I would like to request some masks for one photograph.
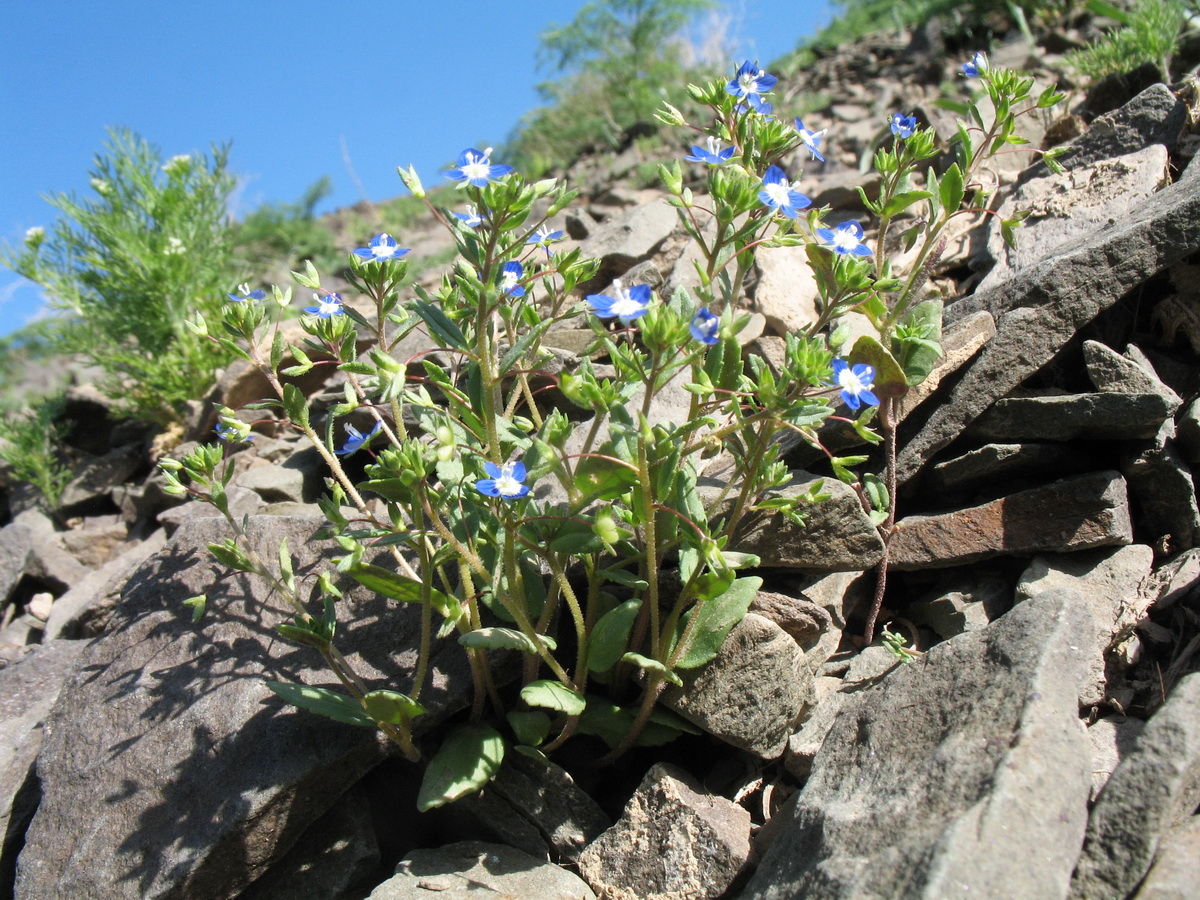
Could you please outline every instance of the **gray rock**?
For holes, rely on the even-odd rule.
[[[882,556],[883,546],[877,530],[863,510],[861,503],[852,489],[833,478],[816,479],[810,473],[797,471],[788,485],[768,492],[768,496],[792,497],[806,493],[815,481],[823,481],[823,490],[831,495],[828,500],[805,507],[806,524],[798,526],[774,515],[760,515],[751,519],[734,538],[733,549],[759,555],[763,566],[824,572],[863,571],[875,565]]]
[[[1200,673],[1187,676],[1175,685],[1166,702],[1152,715],[1135,747],[1115,770],[1097,800],[1089,818],[1086,839],[1072,882],[1070,897],[1082,900],[1098,897],[1124,897],[1136,887],[1151,866],[1158,844],[1168,831],[1191,815],[1200,803]]]
[[[238,896],[238,900],[360,900],[380,864],[380,852],[371,817],[370,803],[362,786],[356,785],[340,798],[328,811],[309,826],[293,848]]]
[[[704,900],[721,897],[746,864],[750,855],[750,814],[740,806],[720,796],[714,796],[684,772],[672,766],[657,764],[646,774],[619,821],[585,849],[579,860],[580,874],[607,900]]]
[[[6,606],[21,578],[26,574],[33,548],[34,536],[28,527],[15,523],[11,523],[0,529],[0,610]]]
[[[888,550],[892,568],[900,570],[961,565],[1001,555],[1024,555],[1049,551],[1071,551],[1132,543],[1132,529],[1125,483],[1118,472],[1107,471],[1087,474],[1016,493],[981,505],[934,515],[904,517],[898,524]]]
[[[63,532],[59,535],[63,548],[73,556],[80,563],[91,570],[101,567],[128,549],[129,529],[126,522],[86,519],[80,527]]]
[[[119,556],[91,572],[55,601],[46,625],[44,640],[49,641],[61,638],[74,638],[95,637],[102,633],[112,616],[122,588],[139,565],[166,544],[165,530],[159,529],[145,540],[128,548]]]
[[[584,256],[599,258],[602,265],[595,280],[601,286],[620,276],[639,263],[651,258],[678,227],[678,218],[676,210],[660,199],[637,207],[595,229],[580,245]]]
[[[1200,248],[1200,178],[1175,183],[1152,195],[1125,220],[1082,241],[1077,246],[1035,265],[1003,284],[951,305],[946,312],[947,326],[978,310],[986,310],[996,318],[997,335],[968,366],[943,403],[920,416],[911,416],[903,430],[898,472],[901,484],[912,478],[932,455],[955,439],[967,425],[1051,359],[1081,328],[1139,284]]]
[[[167,509],[158,516],[158,522],[164,529],[167,537],[172,537],[178,529],[191,520],[202,518],[219,518],[224,521],[219,511],[210,504],[196,500],[192,500],[185,504]],[[262,499],[253,491],[233,484],[227,491],[231,516],[240,520],[243,516],[259,514],[264,505]]]
[[[265,465],[250,469],[239,476],[236,482],[238,486],[254,491],[265,503],[284,502],[303,502],[304,490],[304,476],[298,469],[277,465]]]
[[[1192,472],[1172,442],[1163,435],[1161,439],[1152,440],[1139,452],[1129,454],[1122,460],[1121,471],[1127,481],[1137,514],[1137,523],[1155,543],[1162,543],[1173,551],[1190,549],[1200,543],[1200,510],[1198,506]],[[1173,426],[1168,420],[1163,427],[1168,430]]]
[[[977,630],[986,626],[991,620],[982,601],[973,601],[960,591],[951,591],[934,598],[918,600],[908,605],[904,616],[913,624],[927,626],[942,639],[949,639],[965,632]]]
[[[578,787],[568,773],[554,762],[533,759],[519,752],[508,752],[497,774],[482,790],[457,802],[496,838],[543,861],[575,862],[583,849],[611,825],[609,818],[592,798]]]
[[[1200,900],[1200,881],[1197,877],[1197,862],[1200,858],[1200,815],[1194,815],[1184,824],[1168,833],[1159,844],[1154,863],[1132,900]]]
[[[996,263],[977,288],[984,291],[1013,277],[1015,273],[1044,260],[1105,227],[1121,221],[1160,186],[1167,176],[1167,149],[1158,143],[1117,158],[1108,158],[1077,167],[1063,174],[1054,174],[1023,180],[999,206],[997,216],[988,219],[987,255]],[[1007,246],[1001,235],[1000,217],[1010,219],[1019,210],[1029,213],[1018,232],[1015,248]]]
[[[1157,393],[1163,395],[1177,409],[1182,402],[1177,393],[1160,380],[1148,361],[1134,346],[1130,345],[1127,355],[1122,355],[1101,343],[1089,340],[1083,343],[1083,351],[1089,377],[1098,391],[1134,394]],[[1140,358],[1131,358],[1130,354],[1135,350]]]
[[[65,516],[80,515],[92,510],[104,507],[110,500],[110,494],[113,489],[129,479],[138,468],[144,464],[144,453],[140,445],[129,445],[116,448],[103,455],[89,460],[63,490],[60,502],[60,513]]]
[[[1175,556],[1155,569],[1142,591],[1148,607],[1152,606],[1157,610],[1166,610],[1193,594],[1200,579],[1200,551],[1194,548]]]
[[[1121,716],[1111,716],[1096,720],[1088,729],[1088,736],[1091,743],[1093,767],[1090,800],[1094,802],[1118,765],[1132,750],[1146,723],[1140,719]]]
[[[1072,142],[1058,161],[1067,170],[1079,169],[1101,160],[1124,156],[1154,144],[1161,144],[1168,148],[1174,147],[1187,120],[1187,105],[1174,95],[1166,85],[1156,84],[1143,91],[1119,109],[1096,118],[1084,134]],[[1048,167],[1040,161],[1026,171],[1025,179],[1041,177],[1050,173]]]
[[[1089,744],[1077,717],[1077,696],[1084,673],[1076,649],[1077,635],[1091,631],[1086,605],[1076,593],[1053,592],[1018,606],[989,626],[935,646],[919,662],[898,667],[886,679],[846,698],[815,760],[810,778],[798,795],[794,812],[743,894],[744,899],[877,897],[908,898],[1019,897],[1023,900],[1063,898],[1082,841],[1090,776]]]
[[[27,567],[29,574],[55,593],[63,593],[87,576],[89,570],[65,549],[58,535],[40,536],[34,541]]]
[[[760,248],[755,257],[759,278],[754,296],[757,309],[765,316],[767,324],[776,334],[787,335],[811,325],[817,321],[820,313],[820,292],[803,246],[792,247]]]
[[[367,900],[480,900],[484,898],[535,898],[539,900],[596,900],[596,896],[588,885],[576,875],[505,845],[466,841],[438,848],[413,851],[398,867],[394,876],[373,890]]]
[[[44,721],[68,676],[72,673],[84,643],[76,641],[57,641],[38,646],[16,663],[0,669],[0,765],[0,890],[11,896],[17,853],[23,843],[26,829],[36,809],[40,795],[34,764],[42,743]]]
[[[791,637],[772,621],[750,612],[729,634],[716,658],[697,669],[679,671],[684,687],[668,686],[661,696],[661,702],[705,730],[732,745],[767,759],[779,757],[786,747],[793,725],[812,698],[812,672],[805,664],[804,654]]]
[[[970,430],[973,436],[990,441],[1056,440],[1063,441],[1076,439],[1097,440],[1145,439],[1154,437],[1162,423],[1176,410],[1163,396],[1156,394],[1087,393],[1055,396],[1003,398],[975,421]]]
[[[972,491],[1011,483],[1015,479],[1033,476],[1061,475],[1078,470],[1080,455],[1077,450],[1060,444],[1040,443],[1000,444],[992,443],[929,467],[929,483],[937,494]]]
[[[1200,465],[1200,397],[1190,403],[1176,418],[1177,430],[1177,439],[1186,460],[1191,466]]]
[[[284,602],[250,577],[232,577],[209,556],[205,546],[229,535],[223,520],[205,518],[187,522],[170,545],[141,567],[124,592],[113,629],[88,646],[48,720],[38,768],[44,795],[18,863],[17,893],[24,898],[75,897],[232,897],[289,849],[305,829],[388,751],[374,730],[345,725],[286,705],[265,686],[265,679],[324,685],[334,681],[314,650],[280,643],[274,627],[290,617]],[[420,634],[420,610],[410,605],[400,607],[354,588],[339,605],[339,645],[366,683],[406,692],[411,688],[412,652]],[[323,518],[264,517],[250,520],[251,540],[262,557],[272,558],[287,537],[299,581],[337,555],[330,543],[310,540]],[[464,704],[471,682],[460,647],[443,644],[435,649],[430,677],[420,700],[431,712],[415,721],[419,730],[434,727],[446,713]],[[205,591],[210,597],[207,619],[197,626],[182,601]]]
[[[1088,602],[1095,628],[1094,636],[1085,655],[1089,666],[1089,675],[1080,696],[1080,707],[1096,705],[1104,701],[1106,684],[1106,658],[1119,641],[1132,634],[1134,627],[1146,611],[1140,592],[1141,585],[1150,574],[1154,555],[1151,547],[1139,544],[1112,549],[1089,550],[1077,553],[1035,557],[1020,578],[1015,592],[1017,601],[1024,601],[1048,590],[1071,589],[1079,591]]]

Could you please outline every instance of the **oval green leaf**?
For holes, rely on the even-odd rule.
[[[521,699],[530,706],[552,709],[573,716],[581,714],[585,708],[586,702],[583,695],[557,681],[549,680],[539,680],[526,685],[520,692]]]
[[[481,789],[497,772],[504,758],[505,744],[501,735],[494,729],[485,725],[463,725],[451,732],[426,768],[418,796],[417,808],[422,812],[441,806]]]

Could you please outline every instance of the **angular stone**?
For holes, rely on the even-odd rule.
[[[1083,240],[1078,245],[1036,265],[1003,284],[951,305],[946,311],[947,326],[977,310],[987,310],[997,321],[997,336],[967,365],[945,402],[909,418],[902,429],[898,476],[901,484],[912,478],[932,455],[955,439],[969,423],[1049,361],[1082,327],[1146,279],[1193,253],[1200,245],[1200,178],[1180,181],[1155,193],[1126,219]]]
[[[1132,527],[1124,479],[1117,472],[1091,473],[1016,493],[982,505],[936,515],[906,517],[898,523],[888,554],[892,567],[898,570],[961,565],[1000,555],[1024,555],[1049,551],[1061,552],[1132,543]]]
[[[1132,751],[1145,725],[1144,720],[1120,716],[1111,716],[1098,720],[1088,727],[1088,736],[1092,746],[1092,786],[1089,800],[1093,803],[1122,759]]]
[[[1166,610],[1193,594],[1200,579],[1200,551],[1194,548],[1175,556],[1155,569],[1143,588],[1142,593],[1148,607],[1152,606],[1157,610]]]
[[[608,900],[713,900],[723,895],[750,857],[750,813],[730,800],[710,794],[688,774],[672,766],[658,763],[646,774],[619,821],[585,849],[578,862],[581,875]]]
[[[1011,278],[1014,274],[1076,244],[1093,233],[1122,220],[1161,185],[1167,176],[1168,152],[1161,144],[1153,144],[1126,155],[1079,166],[1068,172],[1023,180],[1000,205],[996,218],[989,218],[987,252],[996,264],[977,287],[984,291]],[[1002,239],[1000,217],[1010,219],[1018,210],[1030,213],[1019,230],[1015,247],[1009,247]]]
[[[1172,411],[1178,408],[1182,401],[1172,389],[1163,383],[1140,351],[1141,360],[1136,360],[1127,355],[1123,356],[1100,342],[1088,340],[1083,343],[1083,351],[1089,377],[1098,391],[1134,394],[1156,393],[1161,395],[1174,405]],[[1138,349],[1131,345],[1128,352]]]
[[[534,900],[596,900],[596,895],[584,881],[572,873],[505,845],[471,841],[465,841],[439,848],[414,850],[398,867],[394,876],[374,889],[367,900],[478,900],[482,897],[509,898],[530,898]]]
[[[289,501],[302,503],[304,494],[304,476],[298,469],[275,465],[266,465],[249,469],[237,478],[237,486],[253,491],[267,503]]]
[[[26,829],[36,809],[40,797],[34,765],[42,743],[44,722],[64,683],[73,671],[85,643],[80,641],[57,641],[38,646],[16,663],[0,669],[0,765],[0,888],[11,894],[17,855],[24,840]]]
[[[920,897],[932,900],[983,897],[1059,900],[1064,896],[1083,836],[1090,776],[1088,741],[1077,719],[1077,697],[1083,672],[1075,647],[1078,634],[1091,631],[1086,605],[1076,593],[1053,592],[1018,606],[989,626],[935,646],[918,663],[898,666],[888,677],[844,699],[791,816],[742,895],[745,900],[781,900],[785,898]]]
[[[1043,443],[1003,444],[992,443],[932,466],[929,471],[930,485],[936,493],[966,492],[1012,483],[1012,479],[1034,476],[1060,475],[1078,470],[1079,454],[1077,450],[1058,444]]]
[[[1162,542],[1173,551],[1190,549],[1200,543],[1200,514],[1192,472],[1170,439],[1151,441],[1141,452],[1131,454],[1122,460],[1121,471],[1127,481],[1137,514],[1137,522],[1156,543]],[[1166,422],[1163,428],[1170,428],[1171,422]]]
[[[1200,858],[1200,815],[1193,815],[1186,823],[1168,833],[1160,843],[1153,864],[1132,900],[1200,900],[1200,881],[1197,877],[1197,862]]]
[[[660,200],[636,207],[595,229],[580,245],[584,255],[601,259],[601,267],[594,281],[602,286],[621,276],[635,265],[652,257],[678,226],[677,210]]]
[[[554,762],[533,759],[518,752],[508,752],[496,776],[481,790],[460,800],[458,804],[473,814],[481,826],[494,834],[495,838],[544,861],[575,862],[584,848],[612,824],[609,818],[592,798],[578,787],[568,773]]]
[[[763,566],[824,572],[863,571],[875,565],[883,555],[882,540],[852,489],[833,478],[823,478],[823,490],[831,495],[829,499],[805,507],[806,523],[800,527],[777,516],[757,516],[733,541],[733,549],[759,556]],[[806,493],[816,479],[809,472],[794,472],[793,481],[787,485],[769,492],[769,496],[796,496]]]
[[[772,621],[750,612],[729,634],[716,658],[697,669],[681,670],[682,688],[671,685],[662,693],[661,702],[703,729],[730,744],[766,759],[776,758],[784,752],[793,725],[812,698],[811,685],[813,674],[805,664],[804,654],[791,637]]]
[[[1138,544],[1118,548],[1084,551],[1077,553],[1035,557],[1018,582],[1015,594],[1018,602],[1027,600],[1040,593],[1061,588],[1077,590],[1087,599],[1096,631],[1085,656],[1089,666],[1089,675],[1080,696],[1080,707],[1099,705],[1106,697],[1106,659],[1116,644],[1130,635],[1147,608],[1141,600],[1140,587],[1150,574],[1154,555],[1150,546]]]
[[[37,768],[44,795],[18,863],[17,893],[24,898],[80,897],[131,898],[233,897],[296,842],[301,833],[387,752],[375,731],[347,725],[286,705],[266,687],[265,680],[337,686],[314,649],[280,643],[274,626],[290,619],[290,611],[279,596],[247,576],[232,577],[205,549],[230,534],[223,520],[204,518],[187,522],[170,545],[141,567],[124,592],[113,629],[87,647],[50,716]],[[353,588],[339,604],[338,645],[368,686],[409,691],[420,632],[420,611]],[[300,583],[318,567],[329,568],[337,546],[310,539],[325,518],[262,517],[249,520],[250,541],[262,558],[273,559],[286,537]],[[418,730],[435,727],[448,712],[461,706],[470,692],[470,676],[459,646],[436,645],[421,702],[432,712],[415,720]],[[182,600],[201,593],[210,595],[206,619],[196,626]]]
[[[804,597],[794,597],[776,592],[758,591],[750,607],[750,611],[770,620],[780,627],[801,647],[807,644],[814,645],[823,633],[832,627],[831,614],[823,607]]]
[[[820,293],[804,247],[760,248],[755,257],[759,272],[759,279],[755,292],[755,302],[758,309],[766,318],[767,325],[775,334],[787,336],[816,322],[820,314],[819,301]]]
[[[23,524],[11,523],[0,529],[0,610],[6,605],[22,577],[26,574],[32,553],[34,540],[33,532]]]
[[[1083,849],[1071,883],[1070,897],[1074,900],[1088,900],[1098,897],[1125,897],[1148,872],[1160,839],[1194,812],[1200,802],[1200,672],[1185,677],[1174,686],[1167,701],[1151,716],[1135,747],[1113,773],[1092,810]]]
[[[103,509],[110,501],[110,493],[113,488],[128,480],[144,464],[144,453],[140,446],[135,445],[116,448],[87,462],[64,488],[60,501],[60,512],[64,515],[82,515],[96,509]]]
[[[1030,440],[1066,441],[1075,439],[1102,440],[1144,439],[1154,437],[1162,423],[1173,414],[1175,408],[1160,394],[1087,393],[1056,396],[1007,398],[1000,400],[971,426],[971,435],[985,440],[1011,442]]]

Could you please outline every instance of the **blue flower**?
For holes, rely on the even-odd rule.
[[[476,481],[476,489],[485,496],[498,497],[507,500],[513,500],[526,496],[531,489],[524,482],[526,478],[526,468],[522,461],[514,461],[501,467],[487,461],[483,464],[488,477]]]
[[[551,226],[543,224],[531,235],[527,238],[526,243],[542,246],[546,251],[549,256],[551,252],[547,244],[564,239],[564,232],[561,230],[551,230]]]
[[[721,148],[721,140],[709,135],[706,140],[706,148],[694,144],[690,149],[692,155],[684,157],[685,161],[705,163],[709,165],[720,165],[728,161],[733,155],[736,148],[731,146],[723,150]]]
[[[232,302],[243,302],[251,300],[262,300],[266,298],[266,293],[260,289],[250,291],[248,283],[242,283],[237,289],[241,296],[236,295],[232,293],[226,293]]]
[[[472,148],[463,151],[457,159],[458,166],[447,171],[446,176],[474,187],[484,187],[491,181],[504,176],[513,171],[513,167],[508,165],[492,164],[490,161],[491,147],[482,152]]]
[[[231,443],[238,443],[250,440],[255,436],[249,431],[250,425],[245,425],[241,428],[221,422],[215,426],[214,431],[216,435],[220,440]]]
[[[800,118],[795,118],[795,126],[801,140],[806,149],[810,152],[812,159],[824,162],[824,158],[819,149],[820,141],[827,131],[827,129],[823,129],[819,132],[815,132],[810,129],[805,128]]]
[[[380,430],[382,426],[382,421],[376,421],[375,426],[368,432],[364,434],[348,423],[344,425],[348,438],[344,445],[336,451],[337,455],[351,455],[368,443]]]
[[[970,61],[962,64],[962,71],[965,77],[971,78],[975,78],[979,77],[981,73],[989,69],[989,64],[986,55],[982,52],[976,52]]]
[[[368,247],[355,249],[353,253],[361,258],[369,260],[383,260],[398,259],[410,251],[407,249],[398,247],[396,240],[388,234],[384,233],[378,235],[371,240]]]
[[[332,316],[345,314],[342,304],[342,300],[338,294],[333,292],[326,292],[326,297],[314,292],[313,299],[317,301],[317,305],[303,308],[305,312],[314,314],[321,318],[328,318]]]
[[[875,373],[872,366],[865,364],[856,364],[851,368],[844,359],[834,359],[832,365],[834,381],[841,390],[841,398],[851,410],[858,410],[863,403],[872,406],[878,406],[880,401],[871,390]]]
[[[814,231],[821,244],[839,254],[851,254],[861,256],[869,256],[872,252],[862,240],[864,233],[862,227],[856,222],[848,221],[840,224],[833,229],[819,228]]]
[[[905,116],[900,112],[893,114],[890,120],[890,131],[897,137],[901,139],[906,139],[910,137],[914,134],[917,127],[917,119],[913,116]]]
[[[799,210],[807,207],[812,203],[809,198],[795,189],[795,185],[789,182],[783,170],[773,165],[767,170],[762,180],[763,187],[758,194],[761,203],[767,207],[777,209],[789,218],[795,218]]]
[[[474,228],[483,223],[483,217],[477,210],[476,205],[468,205],[466,213],[456,212],[453,215],[460,220],[470,228]]]
[[[758,112],[767,116],[772,112],[772,106],[761,98],[760,94],[771,91],[778,79],[758,67],[757,62],[753,63],[746,61],[736,70],[734,78],[727,83],[727,92],[747,103]]]
[[[522,263],[515,261],[510,261],[502,267],[499,283],[500,289],[510,296],[519,298],[525,296],[525,289],[519,284],[524,274]]]
[[[706,345],[715,345],[719,339],[720,318],[708,311],[706,307],[702,307],[695,314],[690,324],[691,335],[697,340]]]
[[[617,317],[626,324],[648,313],[651,291],[649,285],[643,284],[625,288],[617,281],[615,285],[615,296],[601,295],[588,295],[586,299],[597,317],[604,319]]]

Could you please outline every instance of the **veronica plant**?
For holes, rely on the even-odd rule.
[[[685,183],[679,162],[660,168],[684,227],[700,248],[700,298],[708,311],[735,308],[744,300],[744,285],[758,247],[803,246],[820,292],[818,316],[801,333],[788,338],[786,365],[815,353],[836,354],[830,375],[861,439],[885,445],[884,476],[857,476],[850,468],[867,460],[866,456],[836,457],[826,451],[833,473],[856,488],[864,507],[881,532],[885,550],[863,639],[870,644],[886,587],[887,549],[895,526],[896,432],[901,402],[910,389],[925,380],[940,356],[942,303],[929,288],[929,277],[946,248],[945,229],[953,217],[987,215],[986,161],[1027,143],[1015,132],[1019,117],[1056,104],[1061,97],[1052,87],[1032,98],[1033,79],[990,66],[985,55],[978,52],[960,71],[988,97],[986,106],[971,99],[961,106],[968,115],[947,142],[953,159],[939,171],[931,164],[947,147],[932,128],[921,128],[915,116],[897,111],[885,122],[890,139],[874,154],[874,165],[882,180],[880,196],[873,201],[860,189],[861,202],[874,221],[872,241],[859,221],[824,224],[826,211],[814,209],[786,168],[790,159],[821,160],[820,141],[826,133],[812,131],[797,117],[792,126],[777,118],[767,98],[776,80],[747,61],[737,68],[732,80],[717,79],[704,86],[689,85],[692,98],[712,110],[711,122],[694,126],[675,108],[666,105],[659,120],[704,136],[707,152],[698,143],[684,160],[706,164],[707,199],[699,200]],[[770,396],[780,382],[752,357],[749,372],[737,389],[749,397]],[[849,330],[841,321],[852,311],[864,314],[875,332],[844,348]],[[786,421],[806,442],[821,447],[818,433],[810,424]],[[761,421],[754,446],[770,446],[770,420]],[[1001,223],[1003,236],[1010,243],[1021,216]],[[1042,155],[1055,168],[1053,151]],[[716,147],[731,145],[718,157]]]

